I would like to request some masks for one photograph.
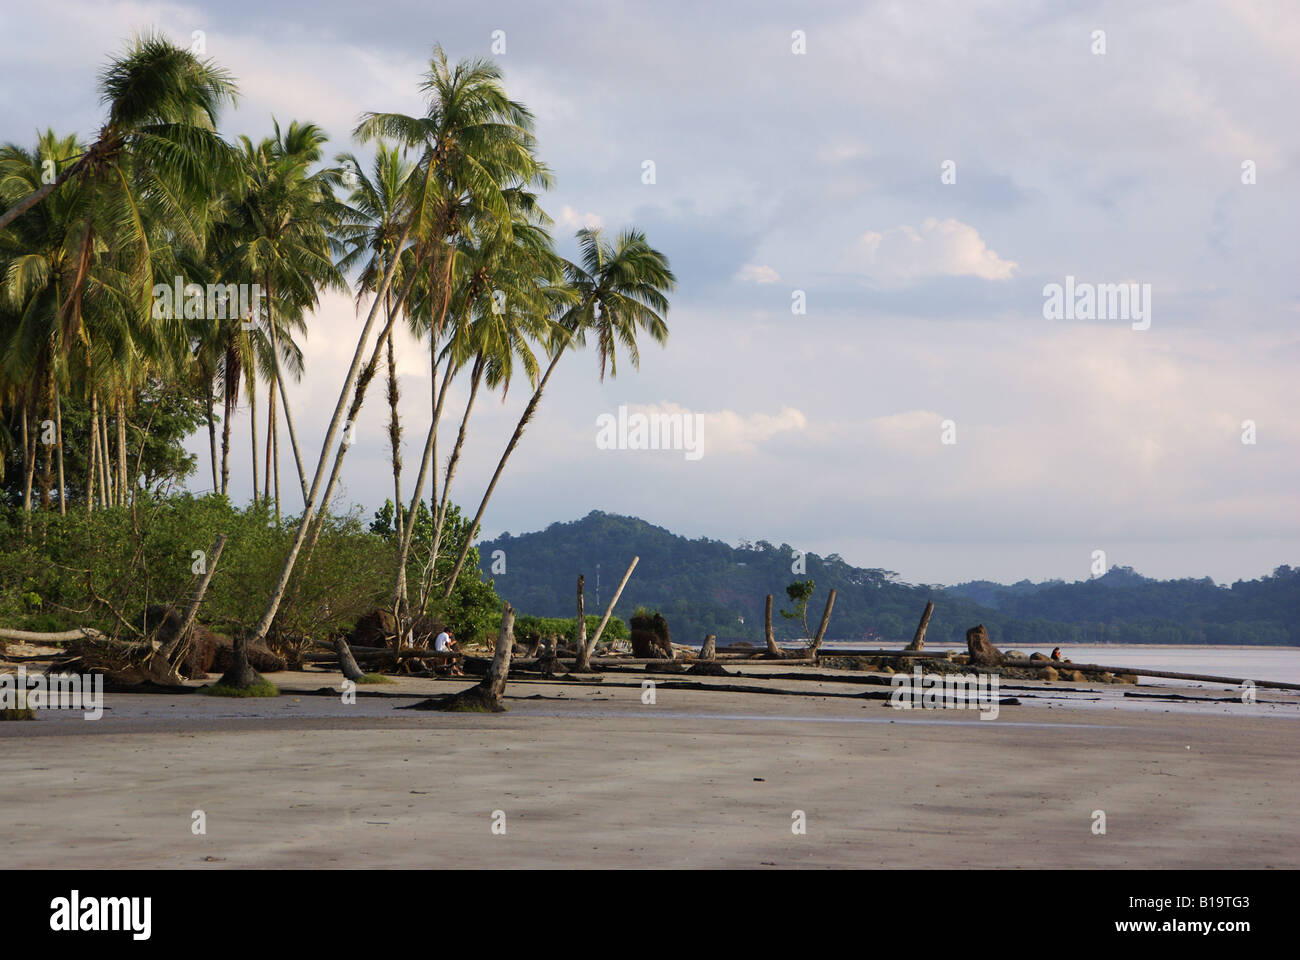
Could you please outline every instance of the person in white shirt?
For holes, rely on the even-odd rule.
[[[446,629],[438,634],[435,639],[434,646],[435,652],[443,652],[460,653],[457,642],[456,642],[450,629]],[[451,671],[453,675],[458,675],[463,676],[463,672],[458,663],[453,661],[451,664]]]

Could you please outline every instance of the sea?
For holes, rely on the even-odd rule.
[[[1288,646],[1142,645],[1082,644],[1062,648],[1061,656],[1077,663],[1121,667],[1140,674],[1143,667],[1148,669],[1300,684],[1300,647]],[[822,651],[831,652],[837,649],[894,648],[901,650],[905,644],[871,644],[860,641],[824,641]],[[924,648],[928,651],[965,650],[965,644],[927,643]],[[1016,648],[1027,654],[1039,652],[1050,656],[1051,648],[1039,650],[1032,647]],[[1172,679],[1161,683],[1177,684]]]

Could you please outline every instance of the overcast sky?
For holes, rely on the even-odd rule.
[[[101,122],[94,77],[132,32],[155,27],[186,46],[201,29],[208,54],[236,74],[243,96],[222,131],[266,136],[275,117],[318,122],[342,151],[362,110],[421,111],[418,84],[435,41],[454,58],[492,55],[493,31],[504,31],[507,90],[536,112],[541,154],[558,179],[546,202],[568,253],[578,226],[639,227],[669,256],[680,281],[668,318],[671,340],[601,385],[593,351],[566,356],[485,516],[484,533],[523,533],[597,509],[639,516],[687,536],[771,541],[898,571],[913,583],[1089,577],[1094,550],[1151,576],[1254,577],[1300,559],[1299,278],[1295,241],[1300,145],[1293,107],[1300,80],[1300,5],[1289,2],[1047,2],[655,3],[223,2],[182,3],[46,0],[0,12],[0,139],[30,144],[45,126],[90,137]],[[304,381],[290,392],[306,447],[317,450],[361,323],[348,297],[328,297],[310,323]],[[703,453],[597,449],[596,418],[623,405],[703,415]],[[452,497],[473,510],[527,396],[525,384],[479,404]],[[1136,331],[1128,318],[1045,319],[1044,285],[1077,282],[1150,284],[1150,328]],[[382,386],[374,388],[344,471],[341,503],[376,508],[391,491]],[[407,468],[414,470],[428,421],[429,363],[417,343],[401,344]],[[238,499],[251,493],[246,412],[234,426],[232,484]],[[189,444],[201,456],[195,490],[209,484],[206,434]],[[284,492],[296,489],[286,442],[281,465]],[[1256,443],[1242,443],[1245,420],[1254,421]],[[644,161],[654,161],[655,183],[643,183]]]

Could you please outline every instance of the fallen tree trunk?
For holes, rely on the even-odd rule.
[[[1002,666],[1040,668],[1054,667],[1060,670],[1075,670],[1086,673],[1100,673],[1109,672],[1117,675],[1128,674],[1151,677],[1236,685],[1252,682],[1255,686],[1276,689],[1300,690],[1300,684],[1178,672],[1127,666],[1123,667],[1088,664],[1077,664],[1064,661],[1048,659],[1044,660],[1004,660]]]
[[[185,655],[185,649],[189,643],[191,630],[199,608],[213,576],[227,537],[223,533],[217,535],[210,552],[210,560],[207,564],[203,576],[189,605],[181,626],[177,633],[162,649],[161,654],[170,663],[174,663]]]
[[[31,643],[53,643],[87,639],[98,641],[104,641],[109,639],[98,630],[88,627],[59,632],[35,632],[0,628],[0,639],[12,640]]]

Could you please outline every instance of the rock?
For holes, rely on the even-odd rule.
[[[1038,672],[1042,679],[1049,682],[1059,680],[1060,674],[1055,668],[1047,667]]]
[[[1119,677],[1119,682],[1127,684],[1138,684],[1139,680],[1137,674],[1121,674]]]
[[[1076,670],[1067,672],[1071,681],[1078,683],[1086,682],[1086,675],[1081,671]]]
[[[1029,658],[1030,660],[1039,661],[1048,660],[1049,658],[1045,655],[1039,652],[1034,652],[1036,653],[1031,654]]]
[[[1001,664],[1005,658],[989,640],[987,629],[981,624],[967,630],[966,635],[969,653],[969,664],[980,666],[995,666]]]
[[[1009,650],[1004,653],[1005,658],[1011,660],[1019,660],[1028,659],[1024,652],[1016,650]]]

